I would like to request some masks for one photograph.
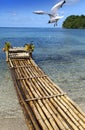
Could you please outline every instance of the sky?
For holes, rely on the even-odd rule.
[[[33,14],[33,11],[39,10],[43,10],[49,12],[50,12],[50,10],[54,5],[60,1],[61,0],[0,0],[0,27],[53,27],[53,24],[48,24],[49,18],[49,16],[47,15],[41,15]],[[58,21],[57,26],[58,27],[62,27],[62,24],[63,22],[66,18],[67,17],[71,15],[83,15],[81,14],[85,15],[85,0],[66,0],[66,2],[63,6],[63,7],[58,10],[58,12],[60,15],[64,15],[64,17]]]

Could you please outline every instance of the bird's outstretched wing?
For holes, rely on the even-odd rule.
[[[54,17],[52,14],[45,12],[41,10],[37,10],[39,11],[35,11],[32,13],[42,15],[44,14],[49,15],[50,18]]]
[[[65,2],[67,1],[63,0],[53,6],[51,9],[51,13],[55,16],[56,16],[57,10],[62,7],[64,3],[67,3]]]
[[[41,10],[36,11],[32,12],[35,14],[39,14],[42,15],[47,13]]]

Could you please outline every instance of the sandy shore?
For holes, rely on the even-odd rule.
[[[7,118],[3,119],[0,119],[0,130],[28,130],[28,129],[26,125],[25,120],[22,118]]]
[[[28,130],[28,129],[25,119],[22,109],[22,107],[20,106],[18,98],[16,92],[15,88],[12,81],[10,73],[9,72],[5,73],[7,72],[4,73],[6,77],[3,81],[3,77],[0,78],[2,78],[0,86],[0,130]],[[3,75],[2,73],[1,77]]]

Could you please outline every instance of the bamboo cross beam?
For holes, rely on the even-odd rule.
[[[29,79],[40,78],[47,77],[47,75],[41,75],[43,76],[39,76],[29,77],[25,77],[17,78],[17,80],[24,80]]]
[[[61,96],[68,95],[65,93],[61,93],[61,94],[50,95],[48,96],[40,97],[29,99],[24,100],[28,102],[32,101],[39,100],[52,98]]]
[[[30,65],[25,65],[21,66],[15,66],[14,69],[21,68],[28,68],[33,67],[37,67],[37,64],[36,66]]]
[[[29,56],[20,56],[22,57],[18,56],[10,56],[10,59],[19,59],[20,60],[25,59],[29,59]]]
[[[24,61],[26,59],[30,60],[29,59],[31,58],[20,57],[18,58],[14,58],[10,57],[11,61],[12,60]]]

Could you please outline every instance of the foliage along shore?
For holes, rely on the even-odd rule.
[[[72,16],[68,16],[63,23],[62,27],[64,28],[73,29],[85,29],[85,15],[80,15],[82,16],[76,15],[70,15]]]

